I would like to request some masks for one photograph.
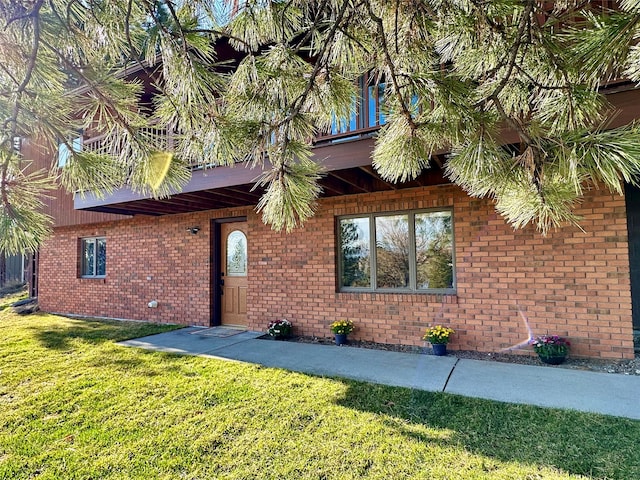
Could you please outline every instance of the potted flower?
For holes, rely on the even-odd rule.
[[[440,325],[436,325],[426,329],[423,339],[432,344],[434,354],[438,356],[443,356],[447,354],[446,346],[450,340],[451,335],[456,332],[451,328]]]
[[[564,362],[568,353],[570,345],[570,342],[565,338],[554,335],[549,336],[545,335],[533,339],[530,343],[542,362],[548,364],[557,365]]]
[[[292,323],[285,319],[280,319],[269,322],[267,329],[267,333],[275,339],[283,339],[287,337],[291,334],[292,327]]]
[[[347,343],[347,335],[354,330],[354,325],[353,321],[349,320],[337,320],[331,324],[331,330],[335,337],[335,341],[336,345],[341,345]]]

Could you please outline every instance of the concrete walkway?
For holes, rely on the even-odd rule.
[[[430,355],[290,342],[259,340],[260,333],[244,331],[238,334],[222,327],[211,329],[190,327],[174,331],[122,342],[121,345],[158,351],[239,361],[316,375],[341,377],[370,382],[500,401],[569,409],[640,419],[640,376],[600,373],[542,366],[532,366],[463,359],[458,359],[453,355],[438,357]]]

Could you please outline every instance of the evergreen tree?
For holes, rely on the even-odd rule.
[[[137,191],[160,197],[188,181],[191,165],[263,164],[268,157],[271,168],[258,181],[266,190],[258,205],[264,220],[278,230],[295,228],[312,215],[322,169],[311,159],[311,138],[348,118],[353,110],[356,80],[365,74],[383,84],[386,123],[377,135],[372,164],[386,181],[414,179],[423,169],[436,165],[472,196],[494,198],[497,209],[515,228],[533,224],[543,232],[567,222],[578,222],[573,210],[585,190],[598,183],[622,194],[622,181],[635,182],[640,169],[639,126],[635,123],[607,130],[613,113],[599,87],[619,76],[640,80],[639,16],[640,0],[622,0],[617,13],[605,10],[600,2],[514,0],[396,0],[277,0],[215,1],[121,0],[0,2],[0,251],[34,250],[50,230],[48,221],[39,211],[42,192],[58,181],[71,191],[106,192],[125,184]],[[70,157],[61,169],[55,161],[49,172],[26,172],[26,163],[14,146],[14,139],[27,136],[54,151],[58,142],[66,145]],[[84,128],[107,134],[102,152],[74,151],[72,139]],[[155,80],[157,95],[153,104],[143,105],[141,83],[117,71],[135,65]],[[148,133],[149,122],[171,126],[177,134],[174,152],[166,152],[162,139]],[[220,44],[236,51],[237,65],[217,56]]]

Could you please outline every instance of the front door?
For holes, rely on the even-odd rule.
[[[246,326],[247,322],[246,314],[247,310],[247,270],[248,266],[247,247],[247,223],[243,222],[221,223],[221,257],[220,261],[221,271],[221,325]]]

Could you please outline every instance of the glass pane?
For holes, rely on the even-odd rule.
[[[417,289],[436,289],[453,288],[453,269],[452,252],[453,248],[452,233],[451,212],[416,213],[415,218],[416,252],[417,270]]]
[[[368,126],[372,127],[379,125],[384,125],[386,122],[385,116],[382,112],[382,106],[384,102],[384,94],[385,84],[381,82],[380,84],[374,85],[368,87]]]
[[[92,240],[83,240],[83,262],[82,275],[94,275],[95,257],[95,242]]]
[[[58,167],[60,168],[65,167],[71,155],[70,151],[66,144],[62,143],[60,143],[58,149]]]
[[[227,257],[226,274],[230,276],[245,276],[247,273],[247,242],[245,234],[242,231],[236,230],[230,233],[227,238],[227,243],[226,247]]]
[[[352,101],[352,110],[349,119],[349,130],[352,131],[356,130],[358,128],[357,123],[357,106],[356,97],[354,97]]]
[[[376,268],[377,288],[408,288],[410,283],[409,254],[410,250],[409,227],[408,215],[376,216]]]
[[[340,219],[340,239],[341,261],[342,270],[341,275],[341,286],[346,287],[370,287],[370,227],[368,218]]]
[[[96,271],[96,276],[106,276],[106,239],[102,238],[96,240],[97,246],[97,255],[96,262],[97,260]]]
[[[345,133],[351,131],[357,130],[357,109],[356,98],[354,97],[352,101],[352,105],[350,114],[348,118],[342,118],[338,119],[334,114],[332,117],[331,130],[331,134],[335,135],[341,133]]]

